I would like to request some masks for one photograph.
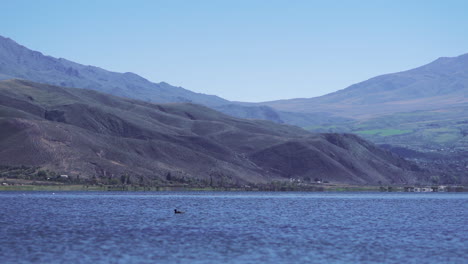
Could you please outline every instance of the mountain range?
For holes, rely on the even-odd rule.
[[[315,98],[284,100],[262,103],[279,111],[301,112],[307,114],[326,113],[335,117],[331,122],[325,123],[304,125],[309,130],[315,132],[340,132],[353,133],[393,151],[411,160],[418,162],[420,166],[436,170],[438,175],[450,174],[455,175],[459,178],[467,178],[468,156],[468,53],[455,57],[442,57],[426,65],[406,71],[378,76],[336,92]],[[341,122],[335,118],[339,116],[348,119]]]
[[[417,163],[421,166],[438,174],[443,174],[447,171],[460,177],[468,178],[465,172],[468,165],[468,118],[468,103],[467,99],[468,83],[468,54],[452,58],[440,58],[426,65],[411,70],[378,76],[336,92],[321,97],[283,100],[259,103],[232,102],[216,96],[195,93],[183,88],[164,83],[153,83],[133,73],[120,73],[112,72],[96,67],[83,65],[63,59],[46,56],[39,52],[30,50],[9,39],[0,36],[0,79],[21,79],[36,82],[35,86],[48,84],[60,87],[83,88],[127,98],[137,99],[149,103],[187,103],[204,105],[233,117],[268,120],[276,123],[295,125],[313,132],[346,133],[356,134]]]
[[[310,131],[317,132],[327,132],[350,133],[356,134],[404,157],[417,163],[421,167],[432,170],[435,177],[452,177],[462,181],[468,181],[468,53],[455,57],[442,57],[426,65],[406,71],[378,76],[336,92],[315,98],[284,100],[262,103],[273,108],[277,111],[288,111],[309,114],[326,113],[334,117],[330,122],[310,123],[298,124]],[[337,117],[345,118],[341,122]]]
[[[298,99],[292,99],[258,103],[231,102],[217,96],[195,93],[181,87],[176,87],[164,82],[153,83],[134,73],[116,73],[93,66],[87,66],[63,59],[46,56],[39,52],[30,50],[10,39],[0,36],[0,79],[23,79],[65,87],[90,89],[110,94],[157,103],[178,102],[190,102],[207,106],[231,115],[243,118],[255,118],[288,123],[300,122],[304,126],[317,124],[313,121],[320,118],[319,122],[361,120],[394,113],[438,109],[447,106],[459,106],[468,104],[468,54],[452,58],[440,58],[428,64],[411,70],[378,76],[363,82],[352,85],[342,90],[319,97]]]
[[[129,72],[125,73],[120,73],[112,72],[93,66],[87,66],[80,64],[61,58],[55,58],[50,56],[46,56],[39,52],[30,50],[10,39],[0,36],[0,78],[5,79],[17,78],[66,87],[81,88],[85,88],[119,96],[145,100],[146,101],[162,103],[171,102],[192,102],[212,106],[220,105],[229,103],[228,101],[216,96],[206,95],[192,92],[183,88],[172,86],[164,82],[158,83],[153,83],[138,75]]]
[[[454,58],[440,58],[426,65],[411,70],[378,76],[350,86],[342,90],[315,98],[282,100],[262,103],[275,109],[284,111],[308,113],[324,112],[339,116],[360,120],[401,112],[406,112],[428,110],[434,110],[468,105],[468,53]]]
[[[190,102],[207,106],[230,115],[243,118],[253,118],[270,120],[279,123],[283,123],[276,111],[266,106],[244,106],[221,98],[217,96],[196,93],[180,87],[173,86],[164,82],[154,83],[134,73],[120,73],[108,71],[94,66],[87,66],[64,59],[44,55],[40,52],[31,50],[8,38],[0,36],[0,79],[23,79],[65,87],[90,89],[114,95],[158,103],[179,102]]]
[[[321,134],[311,133],[297,127],[278,124],[269,121],[237,119],[200,105],[188,103],[157,104],[105,94],[91,90],[61,87],[21,80],[6,80],[0,82],[0,165],[12,167],[19,166],[37,167],[58,174],[66,174],[73,178],[92,179],[99,181],[118,179],[125,175],[131,182],[148,185],[156,185],[171,180],[187,182],[210,182],[220,186],[237,186],[245,184],[262,184],[292,179],[302,181],[318,178],[331,182],[358,184],[392,183],[397,184],[423,182],[429,178],[417,166],[356,136],[348,134]]]

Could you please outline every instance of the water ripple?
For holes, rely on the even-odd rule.
[[[0,203],[2,211],[0,218],[0,258],[3,263],[465,263],[468,258],[467,242],[468,236],[468,194],[393,194],[371,193],[364,194],[348,193],[259,193],[196,192],[136,193],[35,193],[5,192],[0,194]],[[180,215],[173,215],[174,207],[187,212]]]

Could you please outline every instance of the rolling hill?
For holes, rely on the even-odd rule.
[[[327,122],[311,123],[302,123],[301,126],[310,131],[321,132],[353,133],[382,146],[416,162],[423,167],[435,170],[437,175],[451,175],[460,179],[468,180],[467,168],[468,164],[468,53],[457,57],[447,58],[440,58],[426,65],[411,70],[378,76],[363,82],[352,85],[345,89],[316,98],[285,100],[264,103],[278,111],[289,111],[302,112],[309,115],[325,113],[335,118]],[[336,117],[346,118],[340,121]]]
[[[363,82],[352,85],[342,90],[319,97],[304,99],[298,99],[284,100],[261,103],[277,110],[308,113],[324,112],[344,117],[361,120],[401,112],[407,112],[428,110],[449,109],[453,107],[466,106],[468,102],[468,53],[454,58],[440,58],[426,65],[411,70],[378,76]]]
[[[216,96],[196,93],[180,87],[173,86],[164,82],[154,83],[136,74],[128,72],[124,73],[113,72],[94,66],[87,66],[64,59],[44,55],[40,52],[31,50],[8,38],[0,36],[0,80],[11,79],[20,79],[72,88],[84,88],[119,96],[151,102],[160,103],[189,102],[204,105],[235,117],[270,120],[279,123],[285,123],[280,117],[280,113],[267,106],[244,105],[240,103],[232,102]],[[294,113],[288,113],[285,118],[294,122],[300,122],[304,117],[303,113],[296,118]]]
[[[265,184],[275,181],[287,181],[291,178],[306,181],[317,177],[331,182],[361,184],[426,182],[428,178],[417,166],[356,136],[348,134],[313,134],[294,126],[282,125],[267,121],[238,119],[218,112],[203,106],[186,103],[158,104],[113,96],[85,89],[67,88],[21,80],[7,80],[0,83],[0,166],[30,166],[80,179],[93,179],[99,181],[120,179],[124,175],[133,182],[141,184],[157,184],[175,179],[186,182],[211,182],[216,185],[239,185],[253,183]]]

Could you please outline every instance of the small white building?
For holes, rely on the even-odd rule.
[[[421,190],[421,192],[432,192],[433,191],[431,187],[422,187]]]

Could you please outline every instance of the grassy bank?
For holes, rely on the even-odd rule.
[[[12,179],[4,179],[0,186],[0,191],[92,191],[182,191],[280,191],[295,191],[318,192],[373,192],[377,191],[386,192],[403,192],[407,186],[371,186],[355,185],[331,183],[299,184],[284,182],[273,182],[272,184],[248,186],[205,186],[185,184],[174,184],[154,186],[126,185],[85,184],[56,182]],[[447,191],[456,192],[464,192],[468,191],[468,186],[448,186]]]
[[[334,191],[379,191],[379,186],[358,186],[339,184],[278,184],[247,186],[202,186],[180,185],[143,186],[133,185],[104,185],[102,184],[96,185],[76,184],[50,183],[27,181],[23,181],[20,183],[7,183],[3,185],[0,185],[0,191],[309,191],[313,192]]]

